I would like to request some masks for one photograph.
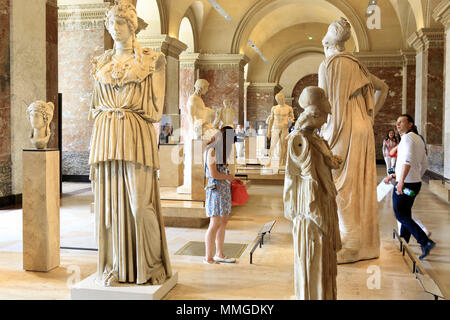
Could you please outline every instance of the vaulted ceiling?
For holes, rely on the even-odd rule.
[[[162,33],[178,38],[182,19],[186,16],[191,23],[197,52],[206,53],[241,53],[250,58],[248,69],[248,81],[257,82],[278,82],[285,70],[299,59],[304,59],[309,53],[320,53],[322,49],[321,41],[329,24],[341,16],[346,17],[352,26],[352,38],[347,44],[347,50],[363,52],[390,52],[410,49],[406,40],[416,29],[440,26],[431,16],[432,11],[440,0],[379,0],[381,29],[368,29],[366,13],[369,0],[215,0],[232,19],[228,21],[216,11],[208,0],[136,0],[145,2],[152,1],[158,5]],[[265,62],[248,43],[249,38],[269,61]]]

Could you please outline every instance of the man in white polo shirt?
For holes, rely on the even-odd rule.
[[[411,218],[411,209],[415,199],[421,188],[421,179],[428,166],[424,143],[422,139],[418,134],[413,119],[410,115],[404,114],[398,118],[396,126],[401,138],[397,152],[398,153],[395,173],[385,178],[385,183],[389,183],[390,180],[396,178],[396,184],[393,194],[393,208],[397,219],[401,224],[400,236],[402,236],[408,244],[411,234],[413,235],[421,246],[422,250],[422,254],[418,259],[422,259],[426,257],[435,244],[424,232],[416,222]]]

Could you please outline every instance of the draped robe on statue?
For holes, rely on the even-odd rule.
[[[318,74],[324,74],[325,79],[319,79],[319,85],[325,90],[332,108],[331,114],[322,130],[322,135],[327,140],[333,154],[343,157],[344,162],[341,168],[333,171],[333,177],[338,193],[337,199],[339,220],[343,248],[338,254],[338,262],[343,263],[379,257],[380,247],[378,207],[376,192],[377,183],[376,178],[375,142],[373,130],[374,100],[374,88],[370,80],[370,74],[366,67],[360,63],[358,59],[347,53],[340,53],[327,58],[320,67],[324,72]]]
[[[95,196],[96,229],[99,249],[97,280],[112,270],[116,275],[119,282],[149,283],[160,283],[172,275],[167,246],[161,208],[159,186],[157,175],[159,164],[157,142],[153,122],[159,122],[162,116],[165,91],[165,69],[166,61],[164,55],[145,48],[141,57],[130,56],[127,61],[121,62],[113,59],[111,49],[95,59],[92,72],[95,82],[91,114],[95,119],[90,148],[91,179]]]
[[[341,247],[336,200],[336,189],[333,183],[329,161],[323,154],[331,156],[331,152],[325,141],[314,133],[308,136],[294,130],[289,137],[287,152],[287,159],[284,188],[284,214],[286,218],[293,221],[294,261],[295,272],[294,277],[295,294],[298,300],[335,300],[337,296],[336,278],[337,274],[337,252]]]

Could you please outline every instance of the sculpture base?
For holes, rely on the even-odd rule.
[[[71,300],[161,300],[170,290],[174,288],[178,280],[178,272],[173,272],[172,277],[167,280],[163,285],[138,285],[125,283],[110,287],[104,287],[95,283],[96,273],[71,287]]]

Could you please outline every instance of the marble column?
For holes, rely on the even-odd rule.
[[[89,176],[89,166],[88,162],[90,141],[93,125],[93,121],[88,121],[89,105],[92,98],[93,86],[93,80],[90,71],[92,67],[92,59],[104,53],[105,49],[105,36],[104,17],[110,3],[98,3],[94,4],[66,5],[59,6],[58,17],[58,26],[59,48],[58,56],[59,64],[59,87],[62,94],[62,111],[64,115],[62,122],[62,138],[63,142],[62,157],[62,174],[66,176]]]
[[[402,114],[403,97],[403,56],[398,52],[367,52],[363,52],[356,55],[368,68],[370,72],[385,82],[389,87],[389,92],[384,105],[375,117],[374,128],[376,155],[377,160],[384,160],[382,152],[382,147],[383,141],[389,129],[395,129],[395,124],[398,117]]]
[[[234,108],[238,115],[238,122],[243,124],[244,120],[244,95],[245,87],[244,68],[249,60],[245,55],[239,54],[200,54],[199,59],[199,78],[209,81],[209,90],[204,99],[206,106],[216,109],[223,107],[223,99],[230,99]]]
[[[188,116],[187,103],[189,98],[194,92],[194,86],[195,82],[198,78],[198,63],[199,53],[184,53],[180,55],[179,87],[179,97],[180,119],[180,127],[181,125],[180,134],[181,141],[186,140],[183,138],[189,137],[190,123],[189,125]]]
[[[443,148],[442,144],[443,128],[443,118],[444,74],[443,70],[444,60],[444,33],[443,29],[439,29],[423,28],[411,35],[407,42],[416,50],[416,98],[415,121],[420,133],[424,136],[429,152],[428,157],[430,170],[442,175],[443,173]]]
[[[179,94],[179,57],[182,52],[187,49],[187,45],[175,38],[173,38],[167,35],[148,35],[140,36],[138,35],[138,40],[142,47],[149,47],[155,51],[165,53],[167,62],[166,69],[166,85],[165,104],[163,114],[170,116],[172,120],[173,130],[177,132],[180,128]],[[157,136],[159,136],[159,125],[155,124],[155,128],[157,132]]]
[[[11,196],[12,181],[11,170],[11,125],[10,121],[11,115],[10,66],[10,0],[0,0],[0,206],[3,204],[7,204],[9,195]]]
[[[272,106],[276,105],[275,96],[282,89],[280,85],[276,83],[252,83],[248,86],[247,95],[247,120],[253,123],[256,121],[265,121],[270,114]],[[256,130],[259,128],[255,128]]]
[[[57,29],[56,0],[15,0],[10,2],[10,39],[11,49],[10,54],[11,88],[11,150],[12,172],[12,194],[17,195],[22,193],[22,148],[31,146],[28,136],[28,121],[26,117],[26,109],[30,103],[36,100],[52,101],[55,105],[54,119],[51,125],[52,137],[50,146],[57,146],[57,126],[58,104],[56,99],[58,90],[57,45]]]
[[[415,109],[416,75],[416,56],[415,51],[402,51],[403,59],[403,83],[402,106],[402,114],[409,114],[414,117],[415,113]]]
[[[444,102],[443,137],[443,164],[444,162],[443,174],[446,179],[450,179],[450,2],[443,0],[436,8],[433,13],[433,17],[444,25],[445,31],[445,60],[444,67],[445,73]]]

